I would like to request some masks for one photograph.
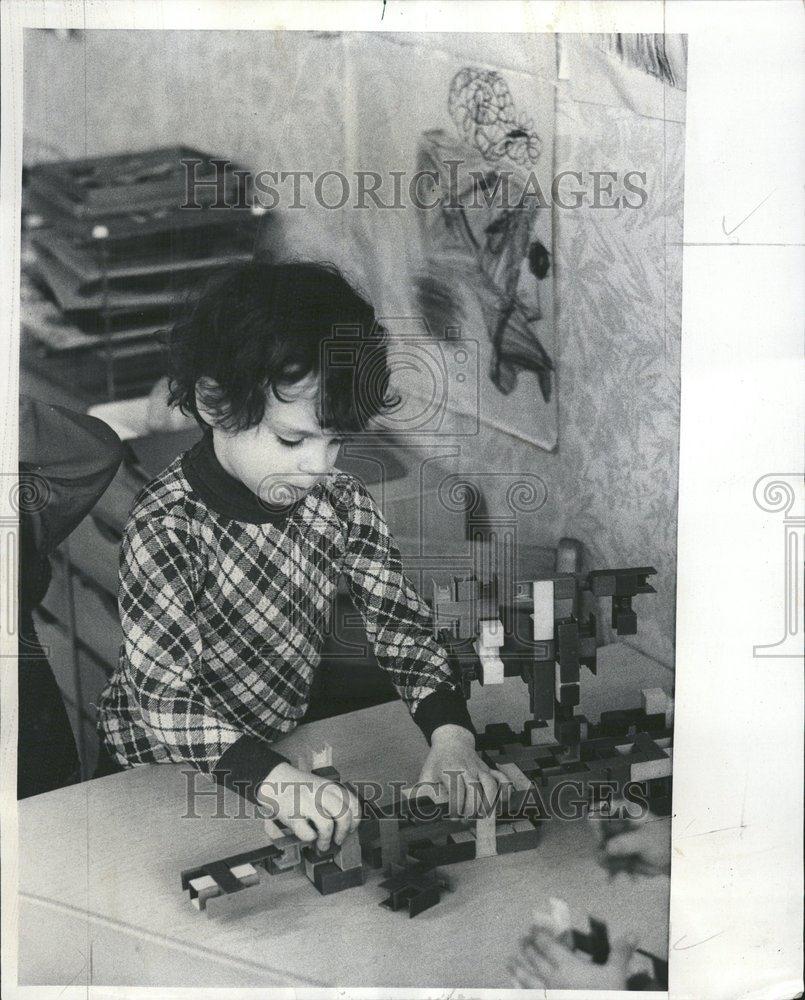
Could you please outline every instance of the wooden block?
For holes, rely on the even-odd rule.
[[[537,641],[554,640],[554,580],[533,581],[533,639]]]
[[[583,546],[581,542],[574,538],[561,538],[557,546],[556,563],[556,572],[573,574],[581,572],[583,553]]]
[[[460,578],[455,578],[456,594],[457,601],[473,602],[478,598],[480,585],[478,581],[474,579]]]
[[[525,791],[529,789],[532,784],[517,764],[513,763],[497,763],[497,769],[504,773],[511,781],[513,786],[516,791]]]
[[[497,821],[494,811],[490,816],[477,818],[475,830],[476,848],[475,858],[479,858],[493,856],[497,854],[496,840],[496,831]]]
[[[360,843],[357,830],[348,835],[341,846],[333,856],[333,861],[343,872],[361,866],[362,862]]]
[[[460,831],[448,834],[447,839],[449,843],[457,844],[474,842],[476,840],[475,836],[471,831],[467,830],[468,831]]]
[[[511,825],[512,832],[518,833],[533,832],[535,828],[531,821],[527,819],[515,820]]]
[[[511,823],[500,822],[496,829],[496,834],[497,838],[508,836],[514,833],[513,827]]]
[[[502,622],[498,619],[494,620],[484,620],[480,621],[480,634],[478,639],[479,655],[481,650],[497,649],[503,646],[505,640]]]
[[[631,780],[638,782],[657,779],[670,776],[672,772],[672,762],[669,756],[662,760],[655,760],[643,762],[632,763],[631,768]]]
[[[319,741],[306,747],[305,748],[299,758],[299,765],[300,769],[308,771],[313,771],[320,768],[327,768],[332,767],[333,762],[331,745],[323,741]]]
[[[535,910],[532,915],[532,924],[536,927],[546,930],[568,947],[572,947],[572,935],[573,931],[569,907],[564,901],[554,898],[549,898],[549,912]]]
[[[571,618],[575,613],[575,600],[571,598],[557,599],[554,600],[554,612],[555,620],[559,620]]]
[[[378,820],[381,857],[381,865],[384,869],[393,864],[404,864],[404,853],[399,831],[400,821],[392,818],[381,818]]]
[[[256,869],[249,863],[245,863],[231,868],[232,874],[246,887],[253,885],[258,884],[260,880]]]
[[[470,601],[445,601],[436,605],[434,611],[440,621],[443,619],[449,619],[458,618],[462,615],[468,614],[470,610]]]
[[[190,880],[188,886],[190,894],[191,902],[198,910],[202,911],[206,909],[206,901],[222,894],[221,888],[211,876],[205,875]]]
[[[665,713],[669,697],[664,689],[660,687],[643,689],[641,693],[643,708],[647,715]]]
[[[480,660],[481,670],[481,678],[483,686],[498,684],[503,684],[505,679],[505,670],[503,661],[499,656],[490,654],[479,647],[477,642],[475,648]]]
[[[363,885],[364,880],[362,866],[346,870],[342,870],[331,861],[316,865],[313,880],[314,885],[323,896],[357,886]]]
[[[545,721],[541,720],[530,720],[526,722],[524,730],[525,735],[531,747],[540,747],[550,744],[555,744],[555,742],[552,725]]]

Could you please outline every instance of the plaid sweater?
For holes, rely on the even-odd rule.
[[[118,665],[99,702],[99,727],[103,739],[120,763],[188,762],[251,798],[260,782],[283,758],[270,747],[271,741],[293,729],[305,713],[338,582],[343,573],[375,653],[428,740],[435,727],[448,722],[472,729],[465,703],[451,675],[444,650],[432,637],[430,611],[404,576],[399,555],[382,516],[364,485],[351,475],[340,472],[282,511],[268,507],[219,465],[209,434],[142,491],[129,518],[121,555],[119,607],[124,637]]]

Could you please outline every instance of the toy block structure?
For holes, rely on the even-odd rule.
[[[321,852],[314,846],[307,845],[287,831],[268,845],[183,871],[180,878],[182,890],[188,891],[191,903],[199,910],[206,911],[208,902],[218,897],[232,895],[260,882],[259,867],[272,876],[292,871],[303,872],[322,896],[364,884],[364,876],[361,845],[358,832],[351,833],[340,846],[333,844],[327,851]],[[340,775],[332,765],[331,748],[313,748],[312,754],[323,766],[313,769],[313,773],[340,782]],[[275,819],[274,824],[282,829]]]
[[[441,875],[431,867],[421,864],[391,866],[388,878],[380,883],[380,887],[389,893],[388,898],[382,901],[380,905],[394,912],[405,909],[412,918],[439,903],[443,892],[450,889],[449,884]]]
[[[180,878],[182,890],[188,891],[191,903],[200,911],[207,911],[207,904],[211,899],[236,893],[260,882],[257,866],[272,874],[280,870],[274,866],[275,859],[283,857],[283,850],[272,844],[183,871]]]
[[[672,697],[662,689],[645,689],[641,708],[604,713],[595,725],[576,712],[581,702],[581,667],[597,672],[597,620],[593,611],[581,612],[593,602],[608,598],[612,603],[612,625],[619,635],[635,635],[638,620],[631,603],[634,597],[655,592],[648,579],[657,572],[653,567],[632,567],[581,572],[581,544],[565,538],[557,550],[556,573],[529,580],[506,580],[501,588],[495,571],[499,565],[486,540],[476,541],[485,554],[473,562],[486,568],[478,577],[454,580],[452,585],[434,585],[434,630],[447,652],[466,698],[470,698],[472,681],[499,683],[507,677],[520,676],[528,688],[530,718],[521,734],[513,733],[508,725],[490,726],[477,739],[478,748],[487,752],[490,766],[512,764],[542,792],[561,781],[578,780],[585,789],[596,780],[636,781],[647,784],[652,808],[667,812],[670,798]],[[536,747],[551,747],[553,759],[548,765],[530,752]],[[510,595],[510,604],[496,605],[498,592]],[[450,621],[455,628],[440,627]]]

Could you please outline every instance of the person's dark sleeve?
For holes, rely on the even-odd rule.
[[[19,462],[21,488],[26,499],[23,514],[35,550],[41,555],[50,554],[84,518],[107,488],[122,461],[123,447],[114,431],[99,419],[22,396],[20,402]]]

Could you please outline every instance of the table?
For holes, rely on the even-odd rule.
[[[263,876],[261,884],[232,897],[232,907],[210,917],[193,909],[179,885],[180,870],[265,843],[262,820],[236,817],[242,800],[222,790],[229,818],[215,818],[216,795],[197,799],[195,819],[187,817],[187,780],[182,765],[138,768],[20,802],[19,984],[182,986],[507,987],[506,961],[527,928],[533,907],[544,908],[550,895],[567,900],[576,928],[586,929],[587,913],[607,921],[611,937],[632,930],[644,949],[666,956],[669,879],[610,878],[596,863],[594,838],[587,822],[547,822],[542,845],[536,850],[445,867],[452,888],[439,905],[413,919],[381,908],[380,872],[369,871],[365,886],[322,898],[303,875]],[[303,726],[277,746],[292,757],[313,737],[327,739],[333,745],[334,763],[346,779],[414,781],[427,747],[400,701]],[[581,711],[592,717],[603,708],[638,704],[640,687],[671,683],[669,671],[620,644],[602,651],[598,677],[583,678]],[[476,725],[510,718],[522,705],[526,687],[516,678],[469,701]],[[209,778],[198,776],[198,790],[215,791]],[[498,714],[505,703],[510,715]]]

